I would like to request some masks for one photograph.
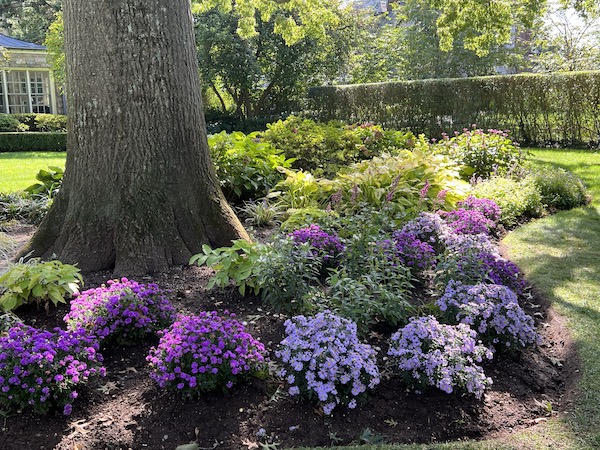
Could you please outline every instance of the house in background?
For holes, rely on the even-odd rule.
[[[62,95],[58,91],[52,78],[47,60],[47,52],[46,47],[36,44],[22,41],[0,34],[0,113],[40,113],[63,114],[64,110]]]

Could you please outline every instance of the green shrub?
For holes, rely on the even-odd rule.
[[[67,133],[61,132],[54,132],[50,133],[42,132],[32,132],[20,133],[0,133],[0,152],[40,151],[51,151],[62,152],[66,151],[67,141]]]
[[[38,259],[32,259],[27,262],[21,262],[12,266],[7,272],[0,277],[0,290],[2,294],[0,298],[0,305],[4,311],[10,311],[24,304],[35,303],[44,303],[47,309],[50,301],[55,305],[59,303],[66,303],[65,296],[70,296],[79,291],[79,284],[83,282],[78,267],[62,263],[56,260],[42,262]]]
[[[465,174],[469,176],[473,175],[486,178],[493,174],[506,174],[509,170],[522,165],[527,154],[510,140],[507,133],[497,130],[490,130],[486,133],[482,129],[473,128],[451,138],[445,137],[438,145],[434,146],[436,150],[449,155],[457,161],[467,166],[469,170]]]
[[[39,224],[52,204],[52,200],[48,197],[33,197],[24,191],[7,194],[0,193],[0,223],[13,221],[15,220],[35,225]]]
[[[268,124],[265,132],[260,134],[263,140],[272,144],[276,147],[283,150],[287,158],[295,158],[293,168],[310,171],[316,175],[329,177],[333,176],[342,168],[349,164],[373,157],[384,152],[399,149],[411,148],[414,142],[414,136],[411,132],[389,131],[384,130],[379,126],[368,123],[360,125],[346,125],[341,122],[333,121],[326,123],[320,123],[294,116],[289,116],[286,120]]]
[[[0,132],[15,132],[19,131],[19,125],[20,123],[18,119],[11,115],[7,114],[0,114]]]
[[[23,114],[13,114],[11,115],[26,127],[26,130],[33,132],[66,132],[67,124],[67,116],[65,115],[34,113],[25,113]]]
[[[290,167],[292,162],[286,159],[282,152],[269,143],[259,142],[255,132],[248,135],[239,132],[227,133],[223,132],[208,137],[209,145],[212,158],[216,168],[217,175],[224,193],[229,201],[236,202],[243,200],[263,198],[269,191],[283,176],[276,168],[281,167]]]
[[[565,210],[584,205],[588,202],[588,196],[586,188],[581,180],[573,174],[561,168],[543,168],[534,170],[533,175],[534,182],[540,192],[544,205],[561,210]]]
[[[325,121],[334,119],[349,122],[374,121],[396,129],[408,129],[417,134],[423,133],[430,137],[440,137],[443,132],[449,133],[477,124],[484,129],[510,130],[513,138],[522,144],[541,146],[556,144],[563,146],[587,146],[598,145],[600,138],[600,71],[544,74],[528,74],[364,84],[312,87],[308,92],[310,114],[319,120]]]
[[[8,235],[0,230],[0,259],[4,259],[4,260],[8,259],[9,255],[16,247],[16,242]]]
[[[528,176],[520,180],[516,180],[506,177],[494,176],[475,185],[472,192],[474,196],[481,198],[486,198],[494,201],[501,208],[501,215],[500,222],[506,226],[515,226],[522,218],[529,218],[540,217],[544,211],[542,197],[534,181],[533,177]]]

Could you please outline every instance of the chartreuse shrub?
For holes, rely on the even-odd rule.
[[[6,273],[0,276],[0,305],[4,311],[10,311],[22,305],[31,303],[44,304],[47,309],[50,302],[56,305],[60,303],[66,303],[65,297],[69,297],[78,293],[82,278],[77,267],[54,260],[42,262],[38,259],[32,259],[27,262],[20,262],[11,266]]]
[[[358,340],[356,325],[350,320],[337,316],[329,311],[324,311],[313,317],[297,316],[285,321],[285,336],[275,354],[281,360],[283,367],[281,375],[285,377],[289,386],[288,393],[293,396],[297,395],[316,400],[321,404],[326,415],[330,415],[339,404],[353,410],[364,400],[369,389],[373,389],[380,381],[380,376],[376,361],[376,351],[368,345],[362,343]]]
[[[90,335],[94,336],[106,346],[110,341],[119,344],[131,344],[141,340],[150,334],[163,329],[170,325],[175,319],[175,310],[161,289],[155,284],[141,284],[123,277],[121,280],[109,280],[106,285],[97,288],[84,291],[71,301],[71,309],[64,319],[69,329],[74,330],[82,329]]]
[[[287,177],[274,188],[281,192],[279,201],[288,208],[304,208],[329,206],[336,211],[351,213],[366,204],[376,208],[389,204],[398,212],[414,213],[421,209],[452,209],[458,201],[467,196],[468,184],[460,179],[459,168],[453,161],[443,155],[427,155],[421,145],[411,151],[403,150],[394,155],[385,154],[350,166],[331,180],[315,178],[310,174],[285,170]]]
[[[544,210],[541,194],[531,176],[527,176],[519,180],[506,177],[495,176],[475,184],[472,190],[472,195],[481,198],[486,198],[492,200],[500,207],[501,213],[500,222],[506,226],[515,226],[522,218],[531,218],[540,217]]]
[[[57,328],[53,331],[41,330],[26,325],[20,324],[11,328],[7,333],[0,335],[0,407],[12,410],[32,409],[39,413],[46,413],[53,408],[61,408],[65,416],[72,412],[72,403],[78,396],[77,387],[84,384],[97,375],[105,376],[105,368],[101,365],[102,357],[98,352],[98,342],[84,330],[66,331]]]
[[[399,372],[405,382],[415,390],[422,390],[428,387],[435,387],[447,393],[471,394],[480,399],[485,390],[493,381],[485,375],[481,363],[486,359],[492,359],[492,351],[478,341],[477,333],[466,324],[452,325],[441,324],[432,316],[412,318],[410,323],[391,336],[388,354],[392,359],[395,371]]]
[[[147,358],[151,368],[151,377],[160,387],[174,390],[187,397],[198,397],[201,393],[217,390],[227,390],[233,387],[236,382],[263,369],[266,353],[263,344],[246,332],[243,325],[235,319],[235,315],[227,312],[221,317],[213,310],[212,312],[202,312],[196,316],[178,316],[176,321],[162,333],[158,346],[152,347]]]
[[[480,283],[473,285],[466,285],[458,281],[451,280],[446,287],[443,295],[435,302],[450,323],[464,323],[476,330],[480,339],[488,346],[497,348],[524,347],[538,342],[541,336],[536,332],[533,318],[525,313],[519,304],[516,294],[506,286],[495,284]]]
[[[281,151],[267,142],[260,142],[255,132],[248,135],[240,132],[227,133],[223,131],[218,134],[209,136],[208,140],[211,155],[223,191],[229,201],[236,202],[243,200],[263,198],[269,191],[283,176],[278,170],[278,167],[289,168],[293,161],[286,158]]]
[[[368,123],[360,125],[348,125],[335,121],[321,123],[291,115],[286,120],[268,124],[265,132],[261,133],[262,141],[270,143],[279,149],[283,150],[287,158],[294,158],[293,168],[311,172],[319,176],[332,177],[342,168],[352,163],[371,158],[384,152],[394,151],[400,149],[413,148],[415,136],[410,132],[392,131],[387,131],[379,126]]]

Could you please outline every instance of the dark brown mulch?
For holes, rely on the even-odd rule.
[[[495,382],[481,401],[433,391],[421,394],[409,393],[398,378],[389,377],[380,384],[366,405],[354,411],[336,410],[333,417],[325,417],[314,404],[288,397],[274,379],[255,379],[226,394],[214,393],[195,401],[186,401],[169,392],[160,390],[149,378],[145,357],[152,343],[105,352],[108,376],[82,389],[71,416],[66,418],[58,412],[44,416],[25,413],[9,416],[1,423],[0,449],[174,449],[179,445],[196,441],[201,448],[232,449],[256,449],[259,441],[280,443],[279,448],[306,446],[326,446],[360,441],[361,433],[366,440],[376,441],[380,437],[391,443],[432,442],[459,439],[496,437],[512,431],[535,426],[551,414],[567,409],[578,370],[578,360],[565,326],[543,300],[534,295],[525,306],[530,314],[535,314],[544,343],[517,356],[501,355],[485,368]],[[209,269],[188,267],[174,269],[151,279],[169,291],[178,310],[193,312],[204,310],[235,311],[250,331],[272,351],[282,338],[284,317],[271,313],[256,298],[242,298],[233,288],[206,292],[205,287],[211,273]],[[47,314],[32,307],[18,312],[26,321],[41,327],[63,326],[62,318],[69,308],[65,304]],[[110,273],[98,273],[86,277],[86,288],[97,286],[110,277]],[[381,348],[380,355],[385,355],[385,338],[373,336],[370,343]]]

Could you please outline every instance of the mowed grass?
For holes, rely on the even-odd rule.
[[[0,153],[0,192],[5,193],[9,193],[24,189],[36,182],[36,175],[41,169],[45,169],[49,166],[57,166],[64,169],[66,157],[66,152],[11,152],[9,153]]]
[[[536,164],[562,167],[571,171],[581,178],[589,189],[594,199],[589,206],[559,213],[549,217],[531,222],[509,234],[504,241],[509,250],[509,256],[523,271],[528,279],[551,300],[557,311],[567,319],[569,327],[576,342],[582,365],[582,371],[574,410],[561,416],[560,422],[545,430],[549,434],[566,432],[572,434],[568,448],[600,448],[600,152],[588,150],[558,150],[534,149],[532,159]]]

